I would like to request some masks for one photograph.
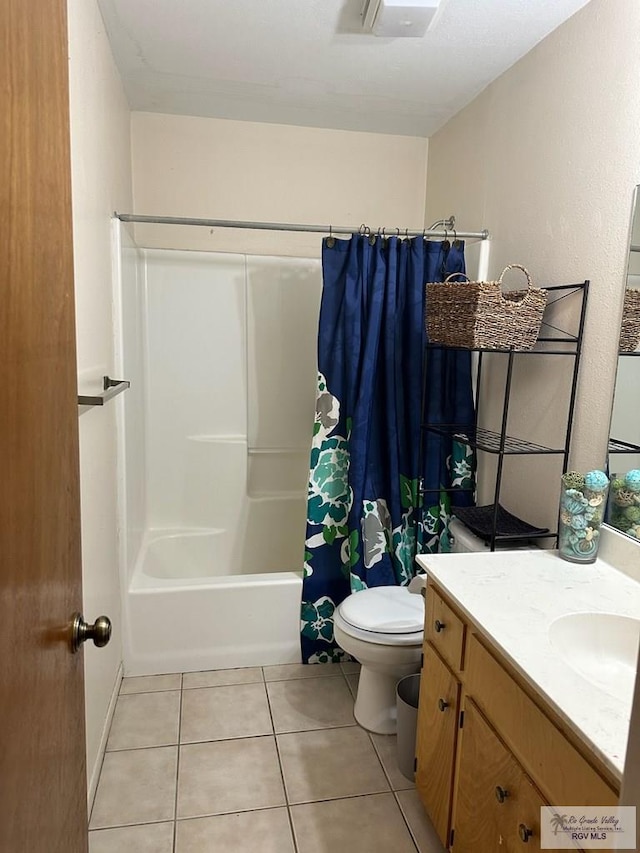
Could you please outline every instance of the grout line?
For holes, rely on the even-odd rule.
[[[389,790],[393,792],[393,788],[390,776],[387,770],[380,754],[377,749],[374,741],[371,732],[365,730],[367,734],[372,747],[381,767],[386,780],[389,786]]]
[[[275,733],[276,737],[297,734],[303,734],[321,731],[333,731],[341,729],[354,728],[361,728],[356,721],[351,723],[335,726],[324,726],[316,728],[306,729],[299,729],[283,731],[276,731]]]
[[[177,839],[177,815],[178,795],[179,775],[181,748],[180,744],[181,738],[182,713],[183,695],[183,676],[181,673],[180,682],[181,687],[180,694],[177,740],[178,739],[176,769],[176,784],[174,802],[173,837],[173,842],[172,847],[173,853],[176,851]]]
[[[90,833],[100,832],[115,829],[123,829],[140,826],[149,826],[170,823],[172,824],[176,822],[168,818],[164,818],[153,821],[148,820],[138,823],[125,823],[96,827],[89,830]]]
[[[202,740],[166,743],[161,743],[144,746],[132,747],[125,747],[108,750],[104,755],[109,755],[127,752],[142,751],[154,749],[162,749],[183,746],[192,746],[210,743],[221,743],[239,740],[277,736],[275,737],[297,734],[303,734],[321,731],[335,731],[340,729],[355,728],[360,728],[356,722],[337,726],[327,726],[311,729],[297,729],[289,731],[275,732],[265,732],[257,734],[245,734],[232,737],[220,738],[210,738]]]
[[[274,741],[277,755],[284,795],[292,841],[294,849],[294,853],[298,853],[299,849],[290,808],[289,799],[284,773],[278,740],[275,731],[275,724],[268,690],[266,680],[265,683],[265,691],[273,732]]]
[[[416,849],[417,853],[421,853],[419,846],[407,817],[406,816],[397,795],[400,792],[392,791],[395,800],[403,820],[406,826],[412,841]]]
[[[118,698],[122,697],[138,695],[154,695],[162,693],[171,692],[177,692],[182,689],[180,685],[175,687],[173,687],[160,690],[139,690],[124,692],[119,692]]]
[[[230,812],[223,812],[207,813],[195,815],[189,815],[177,818],[175,823],[183,823],[188,821],[227,816],[230,815],[276,810],[286,808],[286,804],[282,804],[278,805],[265,806],[237,809],[237,808]]]

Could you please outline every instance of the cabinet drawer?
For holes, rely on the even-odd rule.
[[[417,764],[416,785],[423,803],[444,846],[448,846],[448,837],[450,821],[452,786],[459,712],[460,684],[429,643],[425,643],[419,705],[416,751]]]
[[[471,635],[468,642],[466,687],[468,692],[500,733],[501,737],[524,768],[540,786],[549,804],[614,805],[617,801],[617,793],[566,738],[559,728],[543,713],[508,673],[481,644],[475,635]]]
[[[462,670],[463,666],[464,645],[466,626],[442,598],[437,590],[432,587],[427,587],[427,598],[425,636],[438,651],[444,660],[456,671]]]
[[[464,708],[465,718],[461,738],[461,749],[454,826],[455,853],[494,853],[498,850],[510,853],[526,850],[535,853],[540,850],[540,807],[546,804],[543,798],[471,700],[466,699]]]

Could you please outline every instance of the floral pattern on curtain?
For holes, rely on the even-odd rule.
[[[425,284],[465,270],[463,244],[354,235],[350,240],[323,242],[323,289],[319,327],[316,408],[310,464],[301,628],[302,658],[306,663],[342,660],[344,653],[334,644],[333,611],[348,594],[371,586],[408,584],[413,576],[416,551],[448,550],[448,525],[452,496],[460,503],[471,503],[475,462],[463,446],[443,436],[429,434],[421,446],[421,399],[425,369],[429,414],[439,422],[474,424],[470,353],[434,350],[425,358]],[[471,490],[452,495],[453,485]]]

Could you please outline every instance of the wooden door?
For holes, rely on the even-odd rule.
[[[540,853],[540,807],[547,804],[545,800],[472,701],[467,699],[464,708],[464,725],[462,731],[454,816],[454,853],[521,853]]]
[[[0,706],[0,852],[5,853],[81,853],[87,850],[83,655],[70,653],[70,622],[73,611],[81,609],[81,577],[77,410],[69,137],[66,0],[0,0],[0,371],[0,458],[0,648],[2,672]]]
[[[448,848],[454,764],[459,708],[460,684],[429,643],[425,643],[420,695],[417,733],[416,754],[417,761],[416,784],[421,799],[444,846]]]

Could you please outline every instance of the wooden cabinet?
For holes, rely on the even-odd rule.
[[[451,799],[458,723],[461,685],[431,646],[427,645],[424,651],[423,673],[429,673],[421,681],[416,749],[416,786],[440,838],[446,847],[449,834]]]
[[[472,700],[466,700],[464,715],[464,726],[461,736],[455,819],[455,853],[494,853],[499,850],[508,853],[523,850],[540,851],[540,806],[545,805],[545,800],[503,744]]]
[[[455,672],[462,670],[464,658],[464,650],[466,627],[464,623],[438,593],[433,592],[427,598],[425,617],[425,636],[442,657]]]
[[[480,633],[461,616],[438,588],[429,583],[425,621],[425,638],[416,748],[416,785],[423,803],[445,847],[456,853],[523,853],[540,850],[540,807],[548,804],[615,805],[619,797],[616,783],[590,753],[567,732],[551,710],[488,645]]]

